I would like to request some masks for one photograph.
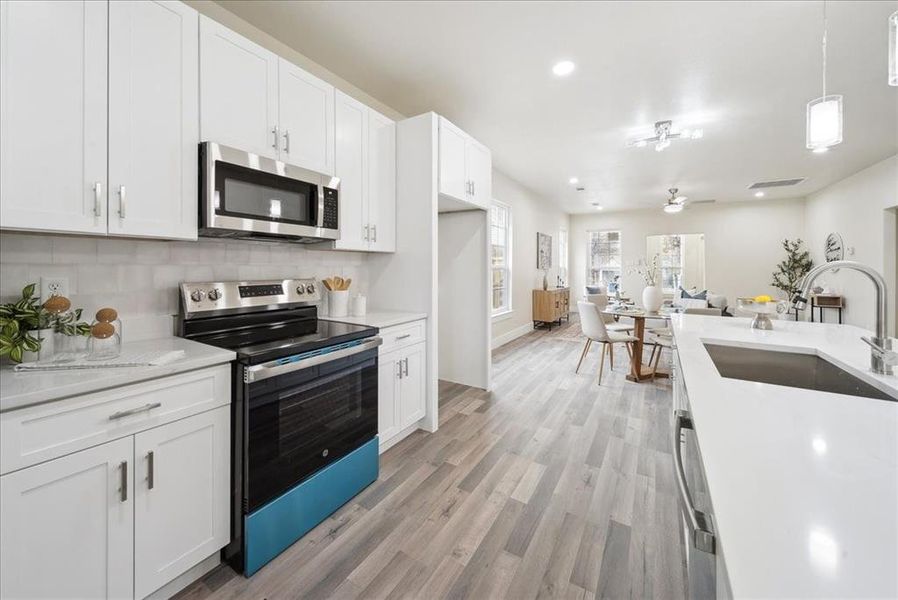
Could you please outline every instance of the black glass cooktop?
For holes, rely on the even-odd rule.
[[[240,361],[249,364],[255,364],[376,335],[378,330],[373,327],[308,318],[273,320],[262,323],[242,324],[238,321],[232,322],[233,328],[220,329],[191,337],[195,341],[235,351]]]

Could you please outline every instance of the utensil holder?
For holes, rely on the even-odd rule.
[[[348,316],[349,296],[349,290],[333,290],[328,292],[328,312],[330,317],[344,317]]]

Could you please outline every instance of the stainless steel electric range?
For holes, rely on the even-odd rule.
[[[377,414],[378,329],[371,327],[321,320],[316,317],[320,292],[314,280],[278,280],[274,281],[182,283],[179,335],[199,342],[234,350],[238,355],[233,367],[232,437],[232,542],[223,550],[224,558],[237,570],[249,576],[376,479],[378,472]]]

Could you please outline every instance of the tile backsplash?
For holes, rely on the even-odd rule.
[[[47,276],[68,278],[69,294],[74,307],[84,307],[84,320],[91,321],[98,307],[111,306],[120,312],[125,340],[147,339],[172,334],[174,318],[179,309],[178,284],[184,281],[215,281],[293,278],[322,278],[336,274],[353,279],[352,292],[367,293],[368,287],[365,253],[313,250],[299,244],[241,241],[202,240],[195,242],[117,239],[3,232],[0,236],[0,301],[7,301],[18,296],[25,285]]]

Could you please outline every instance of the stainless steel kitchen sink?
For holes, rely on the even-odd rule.
[[[849,395],[882,400],[898,401],[898,399],[887,394],[817,355],[739,347],[719,344],[705,343],[705,347],[722,378],[723,377]]]

